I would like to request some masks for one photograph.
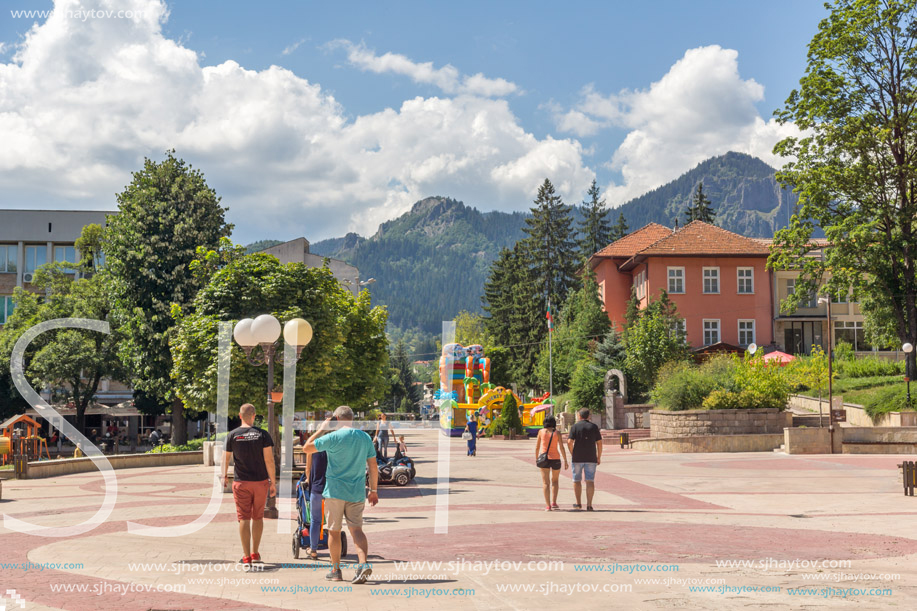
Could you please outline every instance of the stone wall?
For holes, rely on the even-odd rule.
[[[654,439],[681,437],[689,437],[701,435],[741,435],[764,434],[783,434],[783,429],[792,425],[792,414],[772,408],[758,408],[760,409],[722,410],[689,410],[676,412],[659,410],[649,411],[651,435]]]
[[[917,412],[890,412],[882,415],[874,422],[861,405],[844,402],[843,407],[846,411],[846,424],[857,427],[910,427],[917,426]],[[789,406],[808,410],[817,414],[819,409],[819,399],[803,395],[792,395],[789,400]],[[823,413],[827,422],[829,412],[827,399],[825,398],[821,401]]]
[[[611,416],[611,420],[608,424],[608,428],[619,430],[630,428],[650,428],[650,422],[648,413],[655,408],[655,404],[625,404],[623,398],[618,393],[614,397],[614,410]]]
[[[737,452],[771,452],[780,447],[784,440],[783,434],[734,434],[730,435],[715,435],[663,438],[654,438],[635,440],[631,442],[632,449],[649,452],[680,453]]]
[[[142,454],[127,454],[106,456],[113,469],[121,469],[143,467],[155,467],[185,465],[202,465],[203,451],[181,452]],[[44,478],[77,473],[96,471],[97,467],[89,457],[38,461],[29,463],[28,472],[28,479]]]

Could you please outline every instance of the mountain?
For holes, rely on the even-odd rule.
[[[372,237],[364,238],[352,233],[344,237],[320,241],[310,245],[311,252],[344,260],[358,267],[362,279],[376,278],[372,288],[373,301],[388,306],[390,326],[402,329],[419,329],[426,333],[440,334],[443,321],[463,310],[480,311],[484,283],[491,263],[503,247],[511,246],[523,236],[524,213],[483,212],[447,197],[430,197],[416,203],[409,212],[396,219],[383,223]]]
[[[703,182],[703,190],[716,212],[716,225],[749,237],[772,237],[776,229],[786,226],[798,200],[797,195],[780,187],[775,178],[775,169],[759,159],[742,153],[729,152],[724,155],[708,159],[675,180],[628,202],[615,210],[610,216],[617,219],[618,210],[623,213],[630,229],[634,230],[652,221],[672,227],[677,219],[680,226],[685,223],[685,211],[699,182]]]
[[[313,253],[345,260],[358,268],[362,279],[376,278],[372,288],[373,302],[388,306],[390,329],[403,331],[413,329],[429,336],[440,334],[442,320],[451,318],[461,310],[480,311],[483,286],[491,264],[501,248],[511,246],[522,237],[526,213],[483,212],[447,197],[430,197],[418,202],[404,215],[381,225],[373,236],[365,238],[354,233],[310,244]],[[680,177],[611,211],[608,218],[613,223],[622,211],[631,231],[651,222],[672,226],[685,223],[684,212],[698,183],[703,182],[705,192],[716,212],[716,224],[746,236],[771,237],[777,228],[785,226],[797,201],[797,196],[776,184],[774,169],[755,157],[733,152],[704,161]],[[582,217],[578,207],[573,215],[577,221]]]

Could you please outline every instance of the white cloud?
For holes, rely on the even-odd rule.
[[[503,97],[517,92],[517,85],[502,78],[488,78],[479,73],[470,76],[461,74],[456,68],[449,64],[436,69],[431,62],[417,63],[403,55],[388,52],[380,56],[362,44],[356,45],[347,40],[336,40],[330,46],[346,49],[349,63],[363,70],[378,73],[389,72],[406,76],[418,83],[434,85],[447,94],[464,94],[491,97]]]
[[[290,45],[283,49],[282,55],[289,55],[296,51],[302,44],[306,42],[306,38],[304,38]]]
[[[0,129],[6,146],[0,147],[0,187],[6,207],[114,208],[114,194],[122,190],[146,156],[159,160],[170,147],[200,169],[228,206],[238,240],[306,235],[310,240],[341,234],[348,230],[371,233],[379,222],[403,213],[414,201],[433,194],[450,195],[487,209],[526,209],[544,177],[550,177],[567,201],[577,201],[594,175],[583,163],[580,143],[570,139],[539,139],[524,130],[506,100],[486,97],[515,87],[500,80],[457,75],[450,82],[451,67],[431,69],[430,75],[463,96],[406,99],[399,107],[354,117],[320,86],[276,65],[261,71],[249,70],[234,61],[202,68],[199,54],[163,36],[162,25],[168,13],[162,0],[117,0],[117,9],[131,9],[145,16],[138,19],[66,19],[64,10],[112,8],[116,0],[57,0],[58,13],[29,31],[11,62],[0,62]],[[412,66],[389,56],[392,65]]]
[[[555,112],[555,119],[560,130],[582,136],[593,135],[605,127],[617,126],[630,130],[612,157],[610,166],[621,172],[623,182],[607,185],[609,202],[621,203],[672,180],[709,157],[731,151],[744,152],[758,157],[776,167],[783,164],[771,151],[779,139],[799,132],[793,125],[780,126],[772,119],[765,122],[754,105],[764,99],[764,87],[752,79],[742,79],[738,70],[738,52],[715,45],[688,50],[661,79],[651,84],[648,89],[603,96],[590,86],[582,90],[580,103],[573,110]]]

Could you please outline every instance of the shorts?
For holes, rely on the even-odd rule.
[[[561,470],[561,459],[549,459],[548,464],[544,467],[540,467],[543,468],[553,470]]]
[[[258,520],[263,519],[265,506],[269,494],[270,480],[256,481],[242,481],[234,480],[232,486],[233,498],[235,502],[237,515],[237,519],[241,521],[246,520]]]
[[[594,481],[597,463],[591,462],[572,462],[573,470],[573,482],[576,483],[580,482],[585,474],[585,479],[588,483]]]
[[[363,521],[363,513],[366,502],[349,502],[341,499],[329,498],[325,498],[325,509],[327,512],[327,530],[334,532],[338,532],[342,530],[344,518],[346,517],[348,526],[352,528],[361,528]]]

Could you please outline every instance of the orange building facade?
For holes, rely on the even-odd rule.
[[[770,248],[762,243],[698,220],[676,230],[652,223],[605,247],[589,260],[599,286],[600,296],[610,319],[619,330],[623,326],[627,302],[633,287],[643,309],[650,299],[657,300],[662,289],[666,291],[682,319],[688,343],[697,348],[721,343],[743,348],[752,343],[764,345],[773,343],[774,306],[771,274],[765,267]]]

